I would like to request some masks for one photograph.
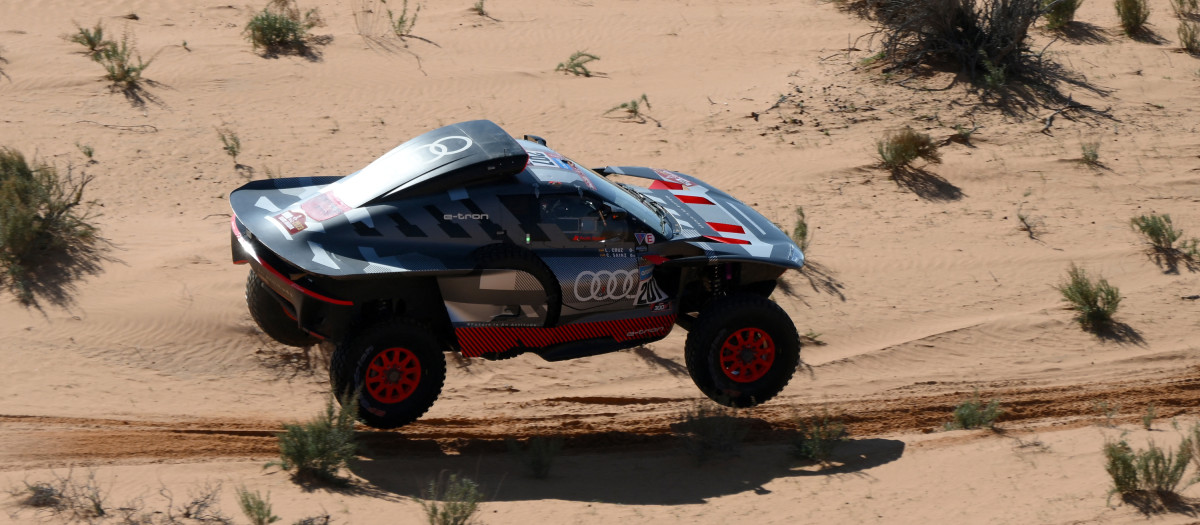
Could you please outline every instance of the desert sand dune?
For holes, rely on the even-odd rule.
[[[1106,439],[1173,444],[1196,418],[1200,376],[1200,272],[1156,262],[1128,221],[1137,214],[1167,213],[1187,236],[1200,235],[1200,59],[1180,51],[1168,0],[1151,0],[1153,39],[1124,37],[1109,2],[1085,2],[1065,39],[1037,25],[1031,41],[1077,82],[1057,85],[1078,107],[1059,112],[1066,100],[1020,98],[994,105],[951,70],[909,78],[863,61],[878,51],[871,22],[825,2],[569,2],[488,0],[488,18],[470,11],[470,2],[424,2],[411,39],[390,35],[382,4],[369,0],[300,0],[324,17],[310,55],[265,57],[253,50],[242,29],[262,5],[146,0],[52,1],[0,4],[0,145],[95,178],[87,188],[108,246],[94,273],[68,283],[64,300],[27,308],[5,295],[0,308],[0,489],[66,472],[95,472],[114,507],[140,497],[146,510],[165,508],[160,486],[182,496],[207,483],[223,482],[222,509],[237,516],[234,486],[267,490],[284,521],[329,514],[335,523],[421,523],[420,487],[443,470],[478,479],[488,495],[481,523],[698,522],[815,523],[819,522],[1180,523],[1194,521],[1195,509],[1146,514],[1109,496],[1101,448]],[[279,346],[258,330],[244,306],[246,267],[229,264],[229,192],[252,178],[349,174],[408,138],[440,125],[490,118],[516,137],[531,132],[588,166],[642,165],[688,172],[731,193],[789,231],[802,205],[813,233],[807,272],[790,274],[773,299],[820,342],[801,351],[807,365],[777,399],[743,413],[751,428],[743,455],[696,467],[673,434],[681,413],[702,399],[683,367],[684,330],[646,348],[552,364],[530,355],[499,362],[450,360],[444,394],[422,420],[394,432],[362,431],[363,458],[352,466],[356,490],[306,492],[277,470],[260,467],[278,454],[274,435],[284,423],[309,418],[323,408],[328,391],[325,354]],[[1120,287],[1119,333],[1100,336],[1081,330],[1055,288],[1073,262]],[[100,67],[62,36],[99,20],[113,39],[125,34],[150,64],[140,91],[111,90]],[[795,416],[827,409],[844,416],[852,438],[830,466],[800,464],[786,454]],[[942,161],[895,178],[876,166],[875,140],[907,124],[942,142]],[[562,436],[568,444],[549,481],[527,479],[505,453],[504,438]],[[1004,404],[1003,432],[941,430],[954,408],[975,390]],[[576,50],[596,54],[591,78],[554,71]],[[45,517],[0,494],[0,521],[29,522]],[[608,110],[644,94],[649,102],[644,123]],[[235,131],[244,146],[236,162],[221,150],[217,128]],[[1153,431],[1141,430],[1140,417],[1153,402],[1158,414]],[[1082,144],[1097,144],[1099,165],[1081,163]],[[1097,403],[1119,407],[1111,428]],[[976,130],[967,142],[955,141],[956,126]]]

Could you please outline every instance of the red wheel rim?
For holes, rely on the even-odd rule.
[[[758,328],[750,327],[738,330],[729,336],[722,345],[720,352],[720,366],[725,375],[731,380],[741,383],[748,383],[761,379],[770,370],[775,358],[775,346],[769,334]]]
[[[368,365],[365,381],[365,386],[368,393],[376,400],[383,403],[398,403],[408,398],[415,390],[420,383],[421,371],[419,359],[413,352],[405,348],[387,348],[377,354]]]

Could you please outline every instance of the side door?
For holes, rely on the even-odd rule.
[[[632,314],[637,306],[649,304],[646,299],[657,299],[655,294],[647,293],[646,285],[654,286],[651,277],[652,267],[639,268],[638,240],[636,220],[592,193],[575,188],[575,191],[542,194],[538,198],[541,226],[547,237],[538,251],[543,261],[550,267],[561,287],[562,304],[559,325],[577,321],[620,319],[622,313]]]

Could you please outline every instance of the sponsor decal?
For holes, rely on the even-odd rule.
[[[307,229],[306,216],[302,213],[292,211],[288,210],[271,217],[279,222],[286,230],[290,234],[294,234]]]
[[[626,337],[635,338],[647,336],[659,333],[663,331],[664,327],[659,326],[632,331],[626,333]]]
[[[654,266],[639,266],[639,280],[644,281],[652,278]]]
[[[574,295],[577,300],[584,301],[615,300],[633,298],[637,296],[639,286],[638,273],[634,270],[618,270],[612,271],[602,270],[600,271],[584,271],[577,276],[574,285]]]
[[[670,298],[669,296],[659,288],[655,280],[652,277],[639,283],[638,292],[634,304],[636,306],[650,305],[650,304],[662,302]]]
[[[473,144],[472,140],[466,136],[448,136],[439,139],[428,144],[419,147],[417,151],[423,149],[433,156],[424,163],[433,162],[445,156],[457,154],[469,149]]]
[[[447,221],[456,220],[490,220],[488,214],[462,213],[455,214],[443,214],[443,220]]]
[[[676,183],[689,188],[695,186],[695,184],[687,179],[667,170],[653,169],[656,174],[665,181]]]
[[[653,312],[660,312],[668,310],[671,308],[671,304],[668,300],[668,302],[661,302],[651,305],[650,310]]]
[[[342,214],[352,209],[330,192],[326,191],[319,194],[301,203],[301,208],[306,215],[310,218],[317,221],[324,221]]]
[[[635,237],[638,244],[643,244],[650,245],[655,243],[656,239],[653,233],[635,233]]]
[[[605,248],[599,249],[599,257],[627,258],[634,257],[635,253],[629,248],[621,248]]]

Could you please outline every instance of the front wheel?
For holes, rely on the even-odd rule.
[[[330,377],[334,393],[342,403],[357,397],[358,418],[367,425],[381,429],[396,428],[415,421],[429,409],[440,393],[444,382],[446,370],[445,359],[437,340],[431,335],[429,329],[416,321],[402,319],[382,323],[369,328],[357,336],[338,345],[331,360]]]
[[[748,407],[760,404],[776,396],[789,382],[799,362],[799,336],[789,316],[775,303],[759,296],[741,295],[716,299],[701,312],[687,338],[685,352],[687,367],[694,382],[704,394],[720,404],[732,407]]]

